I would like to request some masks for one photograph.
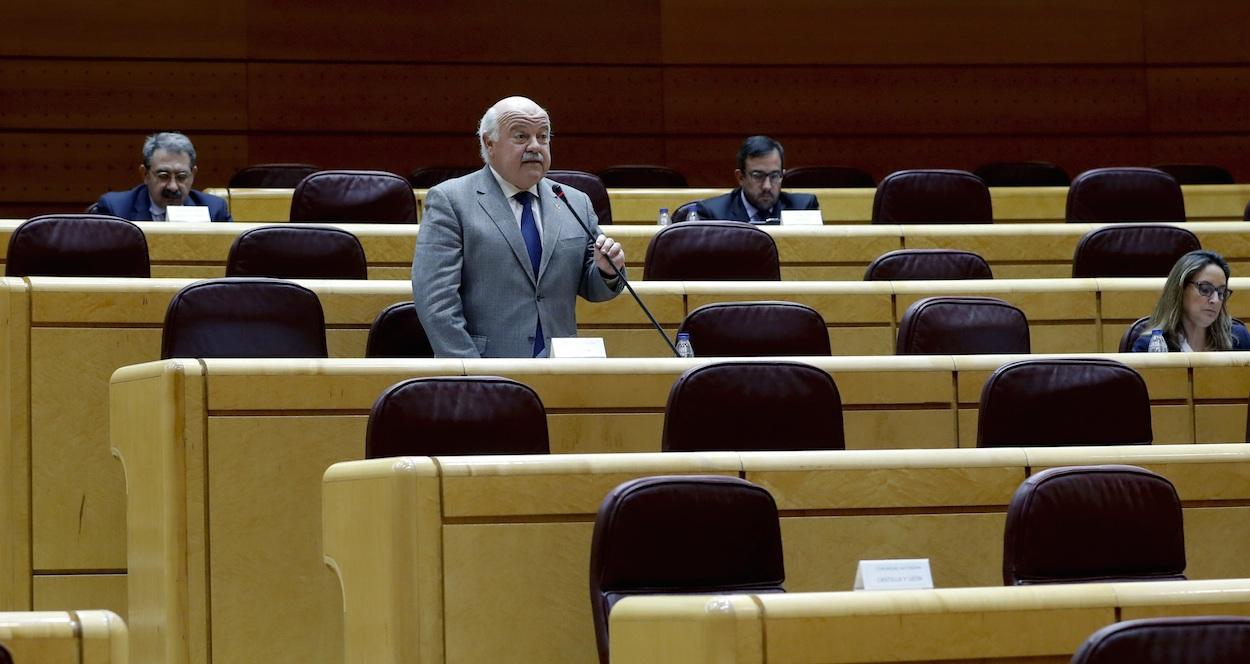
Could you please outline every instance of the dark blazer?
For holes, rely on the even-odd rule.
[[[1250,333],[1245,326],[1235,323],[1231,327],[1233,338],[1233,345],[1232,350],[1250,350]],[[1131,352],[1148,352],[1148,348],[1150,339],[1150,331],[1148,331],[1134,342]],[[1170,352],[1178,352],[1181,350],[1168,340],[1168,348]]]
[[[142,184],[130,190],[117,192],[108,192],[101,196],[95,206],[95,213],[115,216],[134,221],[151,221],[150,200],[146,185]],[[226,201],[219,197],[196,190],[190,190],[187,205],[208,206],[211,221],[232,221]]]
[[[698,212],[701,219],[716,220],[749,221],[749,216],[741,197],[741,188],[736,188],[729,193],[698,202]],[[773,208],[765,214],[765,218],[779,218],[782,209],[819,210],[819,204],[815,195],[809,194],[781,192]],[[675,221],[685,221],[683,218]]]

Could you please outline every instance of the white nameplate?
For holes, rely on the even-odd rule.
[[[171,205],[166,207],[166,220],[172,222],[211,222],[208,206],[179,206]]]
[[[783,210],[781,212],[781,225],[823,225],[823,220],[821,210]]]
[[[606,358],[606,352],[603,337],[570,337],[568,338],[551,338],[552,345],[550,357],[557,358]]]
[[[861,560],[858,565],[853,590],[887,590],[932,589],[933,585],[929,559],[896,559],[894,560]]]

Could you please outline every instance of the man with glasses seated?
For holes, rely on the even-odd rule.
[[[1227,286],[1230,275],[1229,265],[1219,254],[1204,249],[1187,253],[1177,261],[1166,280],[1160,299],[1143,335],[1136,340],[1132,348],[1132,352],[1144,352],[1148,350],[1152,329],[1161,329],[1169,351],[1205,351],[1250,350],[1250,334],[1244,326],[1231,318],[1226,305],[1232,292]]]
[[[782,210],[792,209],[807,210],[819,210],[819,203],[815,196],[810,194],[792,194],[781,192],[781,186],[784,174],[784,150],[780,143],[766,136],[758,135],[747,138],[738,151],[735,175],[740,185],[728,194],[700,201],[697,206],[697,213],[700,219],[745,221],[758,224],[779,223]]]
[[[207,206],[211,221],[232,221],[225,199],[191,189],[197,169],[195,148],[184,134],[173,132],[163,132],[148,136],[144,141],[139,169],[144,183],[128,191],[104,193],[90,211],[120,217],[134,221],[164,221],[168,220],[166,207],[170,205]]]

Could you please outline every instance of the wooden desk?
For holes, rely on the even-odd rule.
[[[361,458],[368,409],[384,388],[408,377],[443,375],[502,375],[532,385],[546,406],[554,453],[658,451],[665,403],[671,384],[683,370],[708,360],[670,359],[547,360],[176,360],[126,367],[115,372],[110,391],[110,437],[126,471],[131,605],[148,616],[189,616],[187,648],[207,648],[210,622],[213,655],[226,661],[263,660],[277,652],[256,649],[258,633],[289,649],[294,642],[322,654],[338,649],[336,582],[322,573],[315,505],[321,471],[334,462]],[[979,388],[993,368],[1018,356],[810,358],[805,360],[832,373],[842,393],[847,444],[853,449],[921,447],[954,449],[973,445]],[[1242,441],[1250,383],[1250,352],[1201,356],[1186,354],[1116,356],[1141,371],[1150,389],[1156,442]],[[291,609],[277,616],[254,600],[266,596]],[[1023,474],[1014,471],[998,485],[1007,496]],[[152,625],[131,615],[131,632],[151,634]],[[482,486],[483,496],[515,496]],[[799,482],[798,486],[818,494],[822,485]],[[567,480],[571,487],[588,487],[583,481]],[[1250,452],[1250,447],[1235,444],[1230,450]],[[1201,483],[1212,488],[1223,485],[1212,480]],[[524,558],[530,565],[546,558]]]
[[[126,626],[120,617],[110,611],[90,610],[65,612],[0,612],[0,642],[18,664],[37,662],[41,664],[126,664],[128,660],[128,643]]]
[[[834,280],[861,281],[868,263],[888,251],[906,248],[953,248],[974,251],[987,260],[997,278],[1069,278],[1073,254],[1081,237],[1100,224],[1025,223],[989,225],[847,225],[764,227],[777,241],[783,280]],[[266,224],[177,224],[138,221],[147,238],[154,277],[181,278],[222,277],[230,245],[239,232]],[[409,224],[345,224],[337,226],[357,235],[365,250],[370,279],[409,279],[417,227]],[[1250,274],[1250,236],[1246,222],[1197,222],[1182,225],[1196,233],[1204,247],[1221,253],[1231,264],[1234,274]],[[609,229],[612,236],[624,245],[633,281],[642,281],[647,245],[659,228],[652,225],[623,225]],[[22,220],[0,220],[0,262],[7,248],[9,235]]]
[[[938,587],[1001,586],[1004,515],[1012,494],[1029,473],[1053,465],[1128,463],[1148,467],[1172,479],[1184,503],[1190,579],[1250,576],[1250,565],[1235,544],[1250,534],[1250,509],[1241,501],[1249,495],[1250,449],[1242,445],[1115,448],[672,454],[552,457],[548,459],[416,457],[335,464],[324,474],[322,521],[326,562],[341,580],[347,661],[454,663],[505,660],[518,663],[595,661],[595,643],[587,592],[590,539],[600,500],[613,486],[633,477],[669,474],[731,474],[766,487],[778,500],[788,592],[850,591],[859,559],[929,557]],[[888,592],[854,597],[896,596]]]
[[[1066,664],[1078,647],[1097,629],[1119,621],[1145,617],[1209,615],[1250,615],[1250,578],[1205,581],[1153,582],[854,593],[844,592],[675,597],[638,597],[623,599],[612,612],[610,627],[612,664],[671,664],[714,661],[719,664],[816,663],[860,664],[913,661],[971,661],[1004,664],[1018,662]]]
[[[1001,223],[1063,222],[1066,215],[1067,187],[991,188],[994,220]],[[672,213],[682,204],[726,193],[730,188],[692,189],[610,189],[609,194],[615,225],[655,224],[661,207],[667,207]],[[1250,184],[1229,185],[1186,185],[1182,187],[1188,221],[1229,220],[1240,219],[1250,195]],[[293,189],[209,189],[209,193],[227,198],[234,219],[238,221],[288,221]],[[875,189],[804,189],[817,196],[826,224],[866,224],[870,222]],[[414,190],[420,208],[424,205],[425,190]]]

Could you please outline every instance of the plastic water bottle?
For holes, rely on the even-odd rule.
[[[660,208],[659,212],[658,221],[658,226],[667,226],[670,224],[670,220],[668,208]]]
[[[682,332],[677,335],[676,349],[679,357],[686,358],[691,358],[695,357],[693,349],[690,341],[689,334],[690,333]]]
[[[1162,329],[1153,329],[1151,333],[1148,349],[1148,351],[1152,353],[1159,352],[1169,352],[1165,338],[1164,338]]]
[[[695,207],[691,207],[689,210],[685,221],[699,221],[700,219],[697,206]]]

